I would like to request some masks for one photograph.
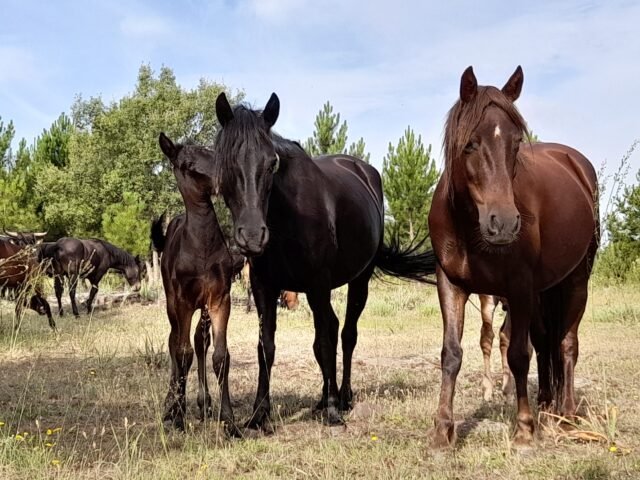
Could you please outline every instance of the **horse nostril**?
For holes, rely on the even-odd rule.
[[[513,228],[513,233],[517,233],[519,230],[521,226],[521,218],[519,214],[515,216],[516,217]]]
[[[490,217],[489,225],[487,229],[488,233],[492,235],[496,235],[498,232],[498,224],[497,217],[495,214],[491,214]]]

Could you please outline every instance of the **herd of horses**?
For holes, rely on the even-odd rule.
[[[186,385],[195,350],[198,374],[197,401],[201,418],[214,416],[205,367],[208,348],[213,343],[213,369],[220,387],[219,419],[230,436],[242,436],[233,414],[229,389],[230,355],[227,346],[227,328],[231,308],[230,287],[239,261],[226,244],[210,198],[220,194],[231,212],[234,242],[240,254],[248,259],[250,282],[259,319],[258,363],[259,375],[253,413],[244,426],[272,433],[270,382],[275,353],[277,307],[282,291],[304,292],[313,315],[315,334],[313,350],[324,381],[315,410],[329,426],[344,423],[342,414],[352,408],[352,357],[358,338],[357,324],[368,298],[370,277],[381,274],[428,283],[436,283],[444,327],[441,359],[442,381],[431,445],[439,449],[455,444],[453,405],[456,379],[461,365],[465,305],[471,293],[480,294],[483,323],[481,344],[485,358],[484,394],[489,399],[493,388],[488,359],[493,341],[492,316],[499,301],[507,313],[500,337],[503,366],[503,389],[510,394],[515,386],[517,413],[514,444],[531,445],[535,426],[527,394],[527,378],[532,351],[537,357],[539,383],[538,402],[542,411],[553,411],[569,419],[576,414],[574,371],[578,356],[578,328],[587,302],[587,286],[599,240],[597,178],[592,164],[575,149],[560,144],[527,142],[527,125],[514,104],[520,95],[524,76],[519,66],[503,87],[479,86],[471,66],[461,75],[460,95],[447,117],[444,140],[445,166],[435,191],[428,219],[431,249],[422,240],[403,247],[395,236],[384,234],[384,204],[381,178],[377,170],[360,159],[342,154],[311,158],[301,145],[277,135],[272,129],[279,117],[280,99],[273,93],[262,111],[240,103],[232,108],[223,92],[215,102],[220,127],[213,146],[175,143],[162,132],[159,137],[160,148],[171,164],[186,211],[172,220],[164,232],[162,217],[150,227],[154,248],[161,253],[161,269],[170,325],[169,346],[171,374],[163,421],[167,428],[185,429]],[[341,335],[343,366],[341,384],[337,382],[338,319],[331,304],[331,290],[348,284],[346,313]],[[53,269],[58,275],[71,251],[56,244],[39,247],[40,256],[52,258]],[[117,255],[110,265],[121,269],[131,282],[139,281],[142,270],[133,258]],[[93,292],[107,263],[94,263]],[[192,315],[200,311],[193,344],[190,338]],[[58,257],[48,255],[57,248]]]
[[[59,316],[63,316],[62,300],[65,278],[69,286],[69,293],[73,315],[78,317],[79,313],[76,301],[76,288],[79,281],[84,278],[90,282],[91,288],[86,302],[87,312],[91,314],[93,302],[98,290],[98,284],[107,272],[112,269],[121,272],[134,291],[139,290],[146,273],[146,265],[138,256],[134,256],[104,240],[96,239],[82,239],[63,237],[54,242],[42,242],[46,232],[39,233],[5,232],[5,236],[0,236],[0,285],[7,294],[12,294],[16,301],[15,318],[20,321],[23,308],[27,306],[40,314],[47,315],[50,327],[55,330],[56,326],[49,304],[42,292],[42,276],[53,276]]]

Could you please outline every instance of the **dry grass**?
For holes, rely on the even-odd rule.
[[[67,316],[58,321],[59,334],[52,334],[43,318],[27,312],[18,338],[12,342],[10,304],[0,306],[0,478],[266,478],[270,477],[331,478],[357,477],[380,478],[546,478],[569,479],[640,478],[640,362],[637,349],[640,339],[640,294],[635,287],[595,289],[581,331],[581,355],[577,370],[579,396],[584,397],[582,430],[603,434],[591,441],[562,434],[557,428],[542,433],[532,454],[513,453],[509,441],[514,419],[514,405],[506,404],[497,387],[492,402],[483,402],[481,391],[482,356],[479,346],[480,314],[469,305],[463,365],[454,402],[460,422],[458,444],[454,452],[435,455],[428,450],[428,433],[435,410],[440,379],[439,362],[441,323],[434,288],[403,284],[396,286],[374,282],[369,303],[361,321],[354,361],[355,412],[348,418],[347,429],[324,427],[309,412],[321,392],[321,376],[312,352],[313,327],[305,302],[297,312],[280,312],[272,387],[276,435],[228,441],[216,423],[196,421],[195,364],[189,381],[189,432],[165,434],[161,427],[162,404],[168,384],[167,336],[169,328],[162,305],[130,306],[75,319]],[[234,307],[230,324],[231,390],[237,419],[248,419],[257,381],[256,348],[257,324],[255,313],[245,314],[243,307]],[[345,290],[338,290],[333,298],[339,315],[344,316]],[[492,363],[498,380],[499,360],[497,345]]]

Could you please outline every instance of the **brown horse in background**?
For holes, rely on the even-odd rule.
[[[24,306],[27,306],[41,315],[46,315],[52,330],[57,329],[51,313],[50,307],[43,294],[42,288],[39,279],[35,277],[39,274],[37,256],[32,246],[19,245],[10,240],[0,239],[0,286],[15,291],[16,305],[15,310],[16,326],[19,324]],[[32,287],[33,293],[28,300],[21,294]]]
[[[587,300],[587,286],[599,241],[599,226],[597,206],[597,180],[594,168],[582,154],[568,146],[546,143],[522,143],[528,127],[513,103],[520,96],[524,75],[519,67],[501,90],[491,86],[479,86],[470,66],[462,75],[459,100],[450,111],[445,130],[445,168],[434,195],[429,221],[432,244],[438,260],[437,285],[444,325],[442,357],[442,382],[433,443],[437,448],[454,443],[453,393],[462,358],[461,340],[464,322],[464,306],[471,292],[498,295],[507,299],[512,328],[507,357],[515,379],[517,399],[517,425],[514,443],[528,445],[533,438],[534,422],[527,396],[527,378],[529,367],[528,342],[529,332],[537,355],[539,380],[538,402],[543,409],[554,409],[566,416],[574,416],[576,409],[573,377],[578,355],[578,328]]]
[[[236,436],[242,435],[235,425],[228,386],[228,376],[230,365],[226,334],[231,305],[230,292],[235,261],[228,249],[210,197],[214,191],[211,180],[214,155],[203,147],[175,145],[165,134],[160,134],[159,142],[162,150],[171,163],[187,213],[176,217],[169,224],[165,237],[162,231],[163,218],[153,223],[151,236],[155,249],[162,253],[161,270],[167,302],[167,312],[171,326],[169,348],[172,364],[170,385],[165,404],[164,424],[168,427],[172,426],[184,431],[184,416],[186,412],[186,385],[188,373],[192,363],[194,351],[190,341],[191,322],[194,311],[200,310],[200,317],[194,337],[199,379],[197,400],[201,419],[212,416],[213,412],[206,374],[206,354],[211,341],[210,330],[213,325],[213,369],[220,385],[221,403],[219,420],[223,422],[227,433]]]

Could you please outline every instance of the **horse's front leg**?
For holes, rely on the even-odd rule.
[[[184,419],[186,412],[186,386],[189,370],[192,364],[194,351],[190,339],[191,318],[193,313],[193,308],[186,304],[168,296],[167,301],[167,311],[171,327],[169,339],[169,351],[171,359],[171,374],[169,390],[165,402],[165,412],[163,420],[165,428],[173,426],[179,430],[184,430],[185,426]]]
[[[461,345],[464,323],[464,312],[469,293],[451,283],[443,270],[437,266],[437,289],[443,320],[443,346],[441,356],[442,380],[437,414],[435,420],[435,429],[432,446],[436,448],[452,447],[455,442],[455,428],[453,416],[453,400],[457,376],[461,367],[463,351]]]
[[[230,397],[228,380],[231,360],[227,344],[227,328],[231,307],[231,301],[229,292],[227,291],[209,307],[213,320],[213,331],[214,351],[212,357],[213,370],[217,378],[220,391],[220,412],[219,419],[224,423],[225,431],[229,436],[242,437],[240,430],[236,426],[232,407]]]
[[[275,355],[276,309],[276,302],[279,290],[259,280],[251,268],[251,281],[254,298],[259,318],[259,340],[257,350],[258,356],[259,374],[258,385],[253,414],[246,424],[247,428],[261,429],[267,434],[273,433],[273,429],[270,423],[270,383],[271,371]]]
[[[529,446],[533,440],[534,426],[534,421],[531,411],[528,398],[528,376],[530,360],[529,345],[529,337],[530,327],[533,321],[534,325],[539,323],[538,318],[538,302],[530,282],[526,282],[522,277],[518,283],[520,290],[508,296],[509,310],[509,316],[511,323],[511,336],[507,353],[509,367],[514,376],[516,389],[517,403],[517,419],[514,441],[517,446]]]

